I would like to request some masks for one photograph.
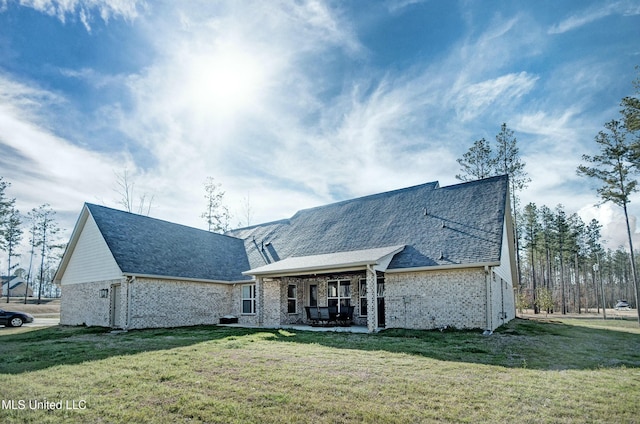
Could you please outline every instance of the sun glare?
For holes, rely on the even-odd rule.
[[[210,56],[196,58],[190,71],[190,100],[195,106],[206,108],[208,112],[215,112],[224,115],[249,107],[256,102],[264,82],[263,71],[257,59],[247,54],[232,49],[223,49]]]

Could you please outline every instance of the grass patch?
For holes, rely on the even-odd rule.
[[[569,321],[547,322],[516,319],[489,337],[470,331],[423,331],[387,330],[375,335],[274,330],[255,330],[209,326],[110,333],[101,329],[56,327],[12,333],[0,332],[0,374],[3,380],[2,401],[37,400],[83,402],[84,409],[41,410],[0,408],[0,422],[150,422],[264,423],[373,422],[377,423],[452,422],[636,422],[640,413],[640,328],[604,322],[591,325]]]

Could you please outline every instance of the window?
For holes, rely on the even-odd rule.
[[[351,301],[350,280],[340,280],[338,281],[328,281],[328,306],[338,306],[338,313],[341,307],[351,305]]]
[[[289,314],[293,314],[297,313],[297,286],[292,284],[288,285],[287,295],[288,301],[288,312]]]
[[[314,284],[315,285],[310,285],[309,302],[309,306],[314,307],[318,306],[318,286]]]
[[[363,316],[367,316],[368,312],[367,311],[367,300],[366,279],[360,279],[360,289],[359,293],[360,297],[360,315]]]
[[[256,309],[256,305],[255,286],[254,284],[250,285],[242,285],[242,314],[255,314]]]

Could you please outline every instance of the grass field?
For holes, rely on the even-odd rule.
[[[483,336],[477,331],[421,331],[387,330],[375,335],[229,328],[212,326],[110,333],[103,329],[58,327],[9,329],[0,327],[0,373],[2,380],[0,422],[165,423],[197,422],[218,423],[334,423],[346,422],[405,423],[429,422],[622,423],[640,422],[640,328],[635,320],[568,319],[543,321],[516,319],[490,336]]]

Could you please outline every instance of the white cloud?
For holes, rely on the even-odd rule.
[[[12,189],[16,194],[18,208],[24,213],[32,208],[44,203],[49,203],[57,210],[63,213],[80,208],[84,201],[100,203],[103,197],[112,197],[113,170],[132,162],[124,155],[104,155],[78,147],[52,134],[39,117],[48,102],[62,102],[59,97],[44,90],[24,85],[0,76],[0,135],[0,149],[9,153],[3,160],[11,160],[11,166],[4,166],[3,176],[12,184]],[[74,222],[63,222],[69,231]],[[94,198],[87,198],[87,193],[92,193]]]
[[[614,14],[620,14],[626,16],[631,16],[640,14],[640,6],[635,2],[622,1],[612,3],[598,4],[598,6],[588,8],[580,13],[575,14],[552,26],[548,31],[549,34],[561,34],[578,28]]]
[[[525,72],[521,72],[517,74],[513,73],[466,86],[458,93],[455,101],[455,106],[457,114],[462,121],[468,121],[475,118],[482,113],[488,108],[498,106],[505,109],[511,104],[518,101],[533,88],[538,77],[530,75]]]
[[[605,249],[610,249],[615,250],[621,247],[628,251],[628,240],[626,222],[622,208],[610,203],[606,203],[599,206],[590,205],[582,208],[577,212],[587,225],[592,219],[596,219],[603,227],[601,231],[602,242]],[[634,250],[636,250],[640,242],[640,235],[637,231],[632,231],[632,238],[634,245]],[[629,215],[629,222],[632,229],[637,228],[637,217],[634,215]]]
[[[326,106],[318,97],[318,92],[327,89],[326,81],[316,80],[326,65],[321,55],[334,55],[336,49],[349,56],[365,54],[350,26],[343,22],[339,12],[331,9],[321,2],[311,1],[294,3],[257,2],[243,5],[235,2],[178,6],[179,13],[172,11],[152,24],[150,37],[160,52],[154,63],[138,75],[131,76],[128,82],[136,107],[120,125],[127,134],[154,154],[158,166],[155,172],[183,189],[181,196],[187,204],[195,204],[201,200],[201,182],[210,174],[221,182],[229,195],[228,202],[238,204],[249,191],[254,202],[258,202],[260,196],[253,194],[254,173],[287,180],[288,170],[275,167],[274,156],[293,147],[298,154],[304,156],[301,145],[313,137],[313,130],[307,131],[303,122]],[[287,167],[300,163],[299,156],[288,156],[292,160]],[[280,190],[273,187],[272,191],[281,196]],[[299,186],[306,186],[303,176]],[[240,193],[235,200],[230,193]],[[272,199],[265,199],[265,204],[273,203]],[[170,187],[167,194],[175,192]]]
[[[389,0],[386,2],[386,6],[390,13],[395,14],[403,12],[407,8],[415,4],[423,3],[427,0]]]
[[[100,197],[113,207],[114,172],[127,167],[135,175],[137,193],[156,194],[152,216],[203,228],[203,181],[213,175],[227,193],[225,200],[239,221],[244,197],[250,196],[255,223],[288,217],[299,209],[439,179],[442,185],[453,183],[458,167],[455,160],[477,138],[494,136],[503,121],[516,131],[532,182],[523,203],[531,201],[552,207],[561,202],[573,211],[596,201],[574,174],[584,141],[593,139],[583,103],[601,70],[586,65],[582,74],[571,67],[543,76],[527,71],[521,61],[539,54],[547,43],[540,27],[525,14],[505,18],[497,13],[491,21],[461,29],[463,35],[438,60],[384,72],[374,67],[354,28],[339,8],[317,1],[285,2],[206,2],[152,3],[137,21],[136,34],[144,33],[151,44],[153,61],[135,74],[110,76],[88,68],[62,70],[63,75],[88,82],[95,87],[126,85],[133,107],[105,103],[99,110],[101,118],[119,129],[151,156],[148,170],[131,162],[127,153],[107,157],[81,149],[49,133],[39,121],[34,103],[65,102],[53,94],[19,85],[4,89],[21,93],[5,103],[4,124],[22,128],[24,135],[45,146],[59,164],[51,164],[52,179],[65,190],[57,195],[77,203]],[[140,4],[129,10],[117,3],[72,1],[61,3],[32,1],[33,7],[63,19],[72,15],[90,22],[90,13],[105,7],[105,20],[117,15],[134,20]],[[10,147],[36,162],[35,171],[44,171],[48,165],[14,139]],[[531,101],[535,91],[546,91],[547,98]],[[36,185],[34,179],[24,178],[25,184]],[[569,89],[581,95],[571,99]],[[410,2],[393,3],[400,8]],[[134,158],[138,164],[148,159]]]
[[[106,22],[113,18],[123,18],[127,20],[132,20],[138,17],[138,8],[144,6],[144,1],[128,0],[18,0],[22,6],[30,7],[38,11],[57,18],[64,23],[69,16],[72,19],[79,18],[85,27],[87,31],[91,31],[92,12],[96,10],[101,19]]]

